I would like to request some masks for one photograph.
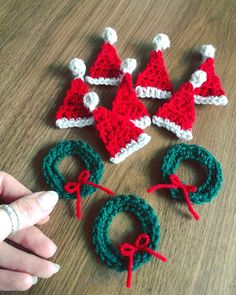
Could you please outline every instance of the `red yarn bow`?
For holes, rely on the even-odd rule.
[[[75,193],[77,198],[77,205],[76,214],[78,219],[81,219],[82,214],[81,213],[81,190],[81,186],[84,185],[90,185],[103,191],[110,195],[114,195],[114,192],[104,187],[89,181],[90,176],[90,172],[87,170],[83,170],[78,177],[78,181],[76,182],[69,182],[65,184],[64,189],[67,193]]]
[[[148,247],[148,246],[150,242],[150,238],[148,234],[142,233],[137,238],[134,245],[127,243],[122,243],[120,246],[120,253],[124,256],[130,257],[129,258],[128,268],[128,272],[126,285],[127,289],[131,287],[132,276],[133,262],[134,258],[134,254],[139,251],[146,252],[154,256],[164,262],[168,259],[157,252],[156,252]]]
[[[178,189],[182,190],[184,198],[187,204],[188,208],[190,212],[196,220],[199,220],[199,216],[192,206],[189,196],[189,192],[195,192],[197,191],[197,187],[193,185],[187,185],[181,182],[180,178],[175,174],[171,174],[170,177],[171,184],[158,184],[154,186],[149,188],[147,191],[149,193],[153,192],[155,190],[165,188],[174,189]]]

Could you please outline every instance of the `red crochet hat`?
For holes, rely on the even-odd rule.
[[[156,49],[151,52],[149,61],[146,67],[138,76],[136,83],[135,89],[138,97],[145,98],[149,98],[166,99],[170,97],[173,91],[173,87],[170,81],[165,65],[162,54],[162,51],[170,47],[170,41],[167,35],[160,33],[153,39],[153,43]]]
[[[146,108],[142,102],[138,99],[135,91],[132,85],[132,78],[131,74],[137,66],[136,60],[128,58],[122,62],[121,69],[124,75],[120,84],[115,98],[113,102],[112,107],[113,112],[121,115],[126,116],[139,128],[143,129],[151,125],[151,121],[150,116]]]
[[[92,113],[93,109],[91,108],[85,107],[83,99],[85,94],[90,93],[87,86],[83,79],[86,69],[84,62],[80,59],[76,58],[71,60],[69,64],[69,68],[75,78],[72,82],[70,88],[67,92],[62,105],[59,108],[56,114],[56,126],[62,129],[64,128],[77,127],[82,127],[92,125],[94,121]]]
[[[101,49],[94,63],[91,67],[89,71],[89,76],[86,76],[86,80],[89,84],[102,85],[119,85],[121,78],[121,73],[120,69],[121,61],[113,44],[117,41],[117,34],[115,30],[107,26],[102,34],[102,37],[105,43],[103,44]]]
[[[143,132],[143,130],[137,127],[125,116],[120,115],[114,112],[103,107],[98,107],[96,110],[96,106],[98,102],[97,98],[94,99],[94,93],[89,93],[84,96],[84,102],[85,106],[91,109],[94,109],[93,114],[95,122],[95,126],[99,133],[99,135],[102,140],[104,144],[106,149],[111,156],[110,161],[115,164],[119,163],[135,152],[143,147],[150,141],[151,137]]]
[[[194,99],[196,104],[202,104],[221,105],[225,105],[229,102],[221,85],[220,78],[216,75],[214,63],[215,49],[212,45],[203,45],[200,50],[203,60],[203,62],[199,68],[201,70],[206,72],[207,74],[207,81],[202,84],[201,87],[196,88],[195,91]]]
[[[178,137],[185,140],[192,140],[192,127],[195,119],[194,98],[194,89],[201,86],[205,82],[207,78],[206,72],[199,70],[192,74],[190,81],[182,84],[179,89],[175,92],[168,102],[158,109],[152,120],[153,123],[160,127],[163,127],[172,132]]]

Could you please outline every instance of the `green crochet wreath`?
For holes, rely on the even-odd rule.
[[[58,193],[60,197],[67,199],[76,198],[76,195],[67,193],[64,189],[64,186],[67,182],[59,170],[58,165],[61,160],[68,156],[77,156],[81,160],[85,167],[91,173],[90,181],[96,184],[98,184],[102,177],[104,170],[104,166],[100,157],[92,148],[91,146],[84,142],[80,141],[71,140],[69,141],[62,141],[57,144],[50,149],[48,153],[44,158],[42,168],[44,177],[46,181],[50,188]],[[81,187],[81,197],[85,197],[93,193],[98,189],[86,184]]]
[[[197,145],[190,145],[182,143],[175,145],[169,149],[164,157],[162,167],[162,176],[165,183],[169,183],[169,179],[171,174],[175,174],[182,160],[193,160],[199,162],[207,168],[207,177],[204,183],[198,187],[196,192],[189,193],[190,201],[197,204],[203,204],[211,201],[215,197],[216,197],[222,185],[222,169],[220,164],[212,154],[204,148]],[[170,189],[171,195],[174,199],[183,199],[183,196],[180,190],[176,189]]]
[[[129,212],[133,214],[137,219],[140,223],[143,232],[150,236],[150,242],[149,247],[153,250],[157,249],[160,237],[160,229],[157,217],[152,207],[146,202],[142,199],[134,195],[122,195],[114,199],[110,200],[103,206],[95,220],[93,228],[93,236],[92,240],[95,247],[95,250],[101,259],[103,261],[110,267],[115,269],[118,271],[127,271],[127,259],[124,258],[117,249],[115,249],[109,237],[109,228],[111,224],[112,220],[118,213],[123,212]],[[139,252],[134,254],[133,270],[135,270],[143,264],[149,261],[151,257],[151,255],[145,252]]]

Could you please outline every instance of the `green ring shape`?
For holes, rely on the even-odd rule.
[[[89,180],[94,183],[98,184],[102,177],[104,170],[104,166],[100,157],[93,149],[90,145],[82,141],[77,141],[73,140],[67,141],[66,140],[58,143],[49,150],[48,154],[44,157],[42,167],[44,177],[46,181],[50,188],[58,193],[60,197],[67,199],[76,198],[76,194],[69,194],[64,190],[64,186],[67,181],[60,172],[58,168],[58,165],[61,160],[68,156],[77,156],[82,162],[87,170],[89,170],[91,175]],[[83,185],[81,188],[81,198],[85,197],[93,193],[98,189],[88,185]]]
[[[157,217],[152,207],[144,200],[134,195],[122,195],[114,199],[109,200],[102,208],[99,212],[95,220],[93,228],[93,236],[92,240],[95,247],[95,250],[98,255],[108,266],[117,270],[118,271],[127,271],[127,257],[123,257],[117,249],[115,249],[109,237],[109,228],[113,219],[118,213],[125,212],[132,213],[139,221],[143,232],[148,234],[150,237],[150,243],[148,247],[154,250],[157,249],[160,238],[160,228]],[[153,257],[149,254],[144,252],[136,252],[134,256],[133,270],[135,270],[143,264],[149,261]]]
[[[181,161],[186,160],[193,160],[199,162],[207,168],[207,178],[203,184],[197,188],[197,191],[193,193],[189,193],[190,198],[191,202],[198,204],[203,204],[211,201],[218,193],[221,187],[223,181],[222,170],[220,163],[216,159],[209,151],[202,147],[197,145],[190,145],[182,143],[175,145],[169,149],[164,157],[162,167],[161,169],[164,182],[169,183],[169,179],[170,175],[175,173],[179,166]],[[183,199],[182,193],[177,189],[170,189],[171,195],[174,199]]]

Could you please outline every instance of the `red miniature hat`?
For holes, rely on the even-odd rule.
[[[120,69],[121,61],[113,44],[117,41],[117,34],[115,30],[107,26],[102,34],[102,37],[105,43],[103,44],[101,49],[94,63],[91,67],[89,71],[89,76],[86,76],[86,80],[89,84],[100,85],[119,85],[121,78],[121,73]]]
[[[182,84],[179,89],[175,92],[168,102],[158,109],[152,120],[153,123],[160,127],[163,127],[172,132],[178,137],[185,140],[192,140],[192,127],[195,119],[194,98],[194,89],[201,86],[205,82],[207,78],[206,72],[199,70],[192,74],[190,81]]]
[[[150,141],[151,137],[142,131],[144,130],[137,127],[130,121],[128,117],[120,115],[114,112],[103,107],[99,107],[96,109],[98,102],[97,96],[90,92],[84,96],[84,102],[85,106],[91,109],[94,109],[93,114],[95,122],[95,126],[99,133],[99,135],[102,140],[104,144],[106,149],[110,155],[110,161],[115,164],[117,164],[121,162],[136,151],[142,148]]]
[[[84,106],[83,98],[85,94],[89,91],[87,86],[83,79],[86,69],[84,62],[80,59],[76,58],[71,60],[69,64],[69,68],[75,78],[72,82],[70,88],[67,92],[62,105],[59,108],[56,114],[56,126],[62,129],[64,128],[77,127],[82,127],[92,125],[94,121],[91,110],[90,110]]]
[[[194,99],[196,104],[202,104],[221,105],[225,105],[229,102],[221,85],[220,78],[216,75],[215,70],[214,64],[215,48],[211,45],[203,45],[200,50],[203,60],[203,62],[199,68],[201,70],[206,72],[207,74],[207,81],[202,84],[201,87],[196,88],[195,91]]]
[[[112,105],[112,110],[116,113],[125,116],[139,128],[143,129],[151,125],[151,121],[150,116],[146,108],[142,102],[138,99],[135,91],[132,85],[132,78],[131,74],[134,70],[136,68],[137,64],[136,60],[128,58],[122,62],[121,69],[124,75],[120,84],[115,98]]]
[[[153,43],[156,49],[151,52],[149,61],[146,67],[138,76],[135,89],[138,97],[145,98],[149,98],[166,99],[170,97],[173,91],[173,87],[170,81],[165,65],[162,54],[162,52],[170,46],[170,41],[167,35],[160,33],[153,39]]]

